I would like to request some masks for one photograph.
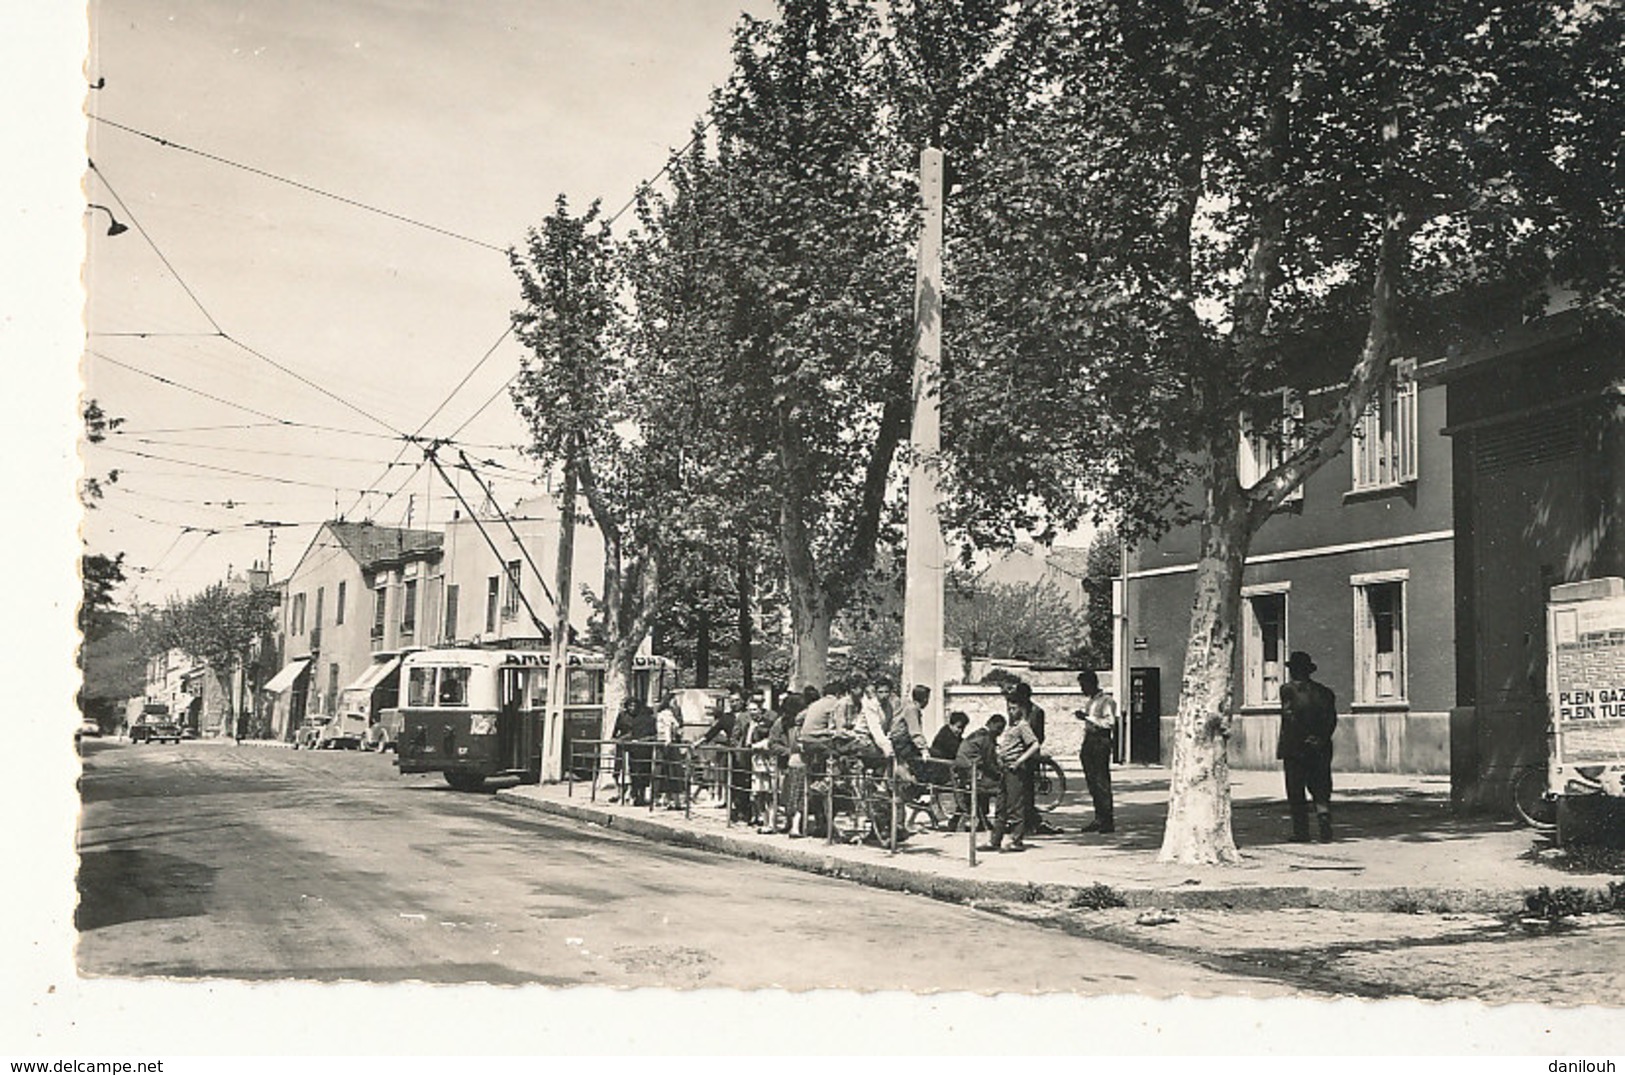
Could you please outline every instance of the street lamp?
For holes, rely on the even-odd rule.
[[[129,230],[127,226],[119,221],[109,208],[99,204],[92,203],[87,206],[87,211],[99,209],[108,214],[110,224],[106,234],[110,236],[117,236]]]

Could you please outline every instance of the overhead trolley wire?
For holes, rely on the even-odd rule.
[[[195,305],[218,335],[225,336],[224,330],[219,324],[179,273],[105,175],[96,165],[93,159],[87,159],[88,168],[97,175],[112,197],[124,211],[126,216]]]
[[[163,376],[141,369],[94,349],[86,349],[87,354],[133,373],[210,400],[269,420],[276,425],[350,435],[392,440],[398,440],[399,436],[362,430],[355,430],[287,419],[193,387]],[[125,430],[119,430],[109,435],[124,435]]]
[[[151,141],[165,147],[188,153],[326,198],[450,238],[506,255],[508,248],[484,241],[401,214],[322,189],[309,184],[167,139],[98,115],[90,115],[94,121]]]
[[[397,435],[404,435],[392,425],[298,372],[275,360],[233,336],[221,326],[174,266],[93,160],[88,160],[89,167],[98,177],[144,239],[219,336],[251,355]]]
[[[356,487],[336,486],[330,483],[307,482],[294,479],[256,473],[183,459],[158,455],[133,449],[113,447],[104,444],[97,446],[111,452],[164,462],[190,466],[235,476],[289,485],[327,490],[340,489],[350,491]],[[357,490],[365,493],[372,490]]]

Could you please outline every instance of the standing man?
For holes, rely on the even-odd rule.
[[[1094,820],[1081,831],[1086,832],[1112,833],[1114,829],[1113,794],[1111,784],[1111,767],[1114,738],[1118,713],[1114,699],[1101,690],[1097,673],[1087,668],[1076,677],[1085,700],[1085,707],[1075,711],[1075,716],[1084,722],[1085,732],[1079,755],[1087,786],[1093,802]]]
[[[1007,700],[1007,709],[1011,728],[1019,720],[1025,724],[1042,749],[1046,718],[1045,710],[1032,702],[1032,687],[1025,681],[1019,681],[1012,687]],[[1040,755],[1036,751],[1027,765],[1025,776],[1026,799],[1024,809],[1024,825],[1027,832],[1036,835],[1058,835],[1063,830],[1046,822],[1037,810],[1034,792]]]
[[[889,735],[894,755],[897,760],[900,773],[905,781],[912,780],[916,764],[925,754],[928,744],[923,733],[923,711],[931,696],[931,687],[917,684],[911,691],[909,700],[891,721]]]
[[[983,850],[1018,852],[1025,851],[1026,815],[1032,804],[1030,774],[1040,749],[1039,739],[1027,722],[1023,708],[1012,706],[1009,724],[998,738],[997,747],[999,762],[1003,775],[998,803],[998,814],[991,841]],[[1012,835],[1008,849],[1000,847],[1006,833]]]
[[[1332,738],[1338,720],[1334,692],[1310,677],[1317,667],[1308,653],[1296,650],[1290,655],[1288,663],[1289,681],[1280,688],[1281,720],[1277,756],[1283,763],[1287,796],[1292,818],[1294,843],[1311,840],[1305,791],[1312,797],[1317,818],[1319,840],[1329,842],[1332,838],[1330,815]]]

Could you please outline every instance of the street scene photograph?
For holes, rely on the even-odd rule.
[[[528,1018],[549,1021],[524,1052],[1076,1052],[1625,1056],[1625,196],[1625,10],[1604,2],[1134,0],[335,0],[313,3],[91,1],[70,82],[84,156],[74,201],[81,336],[33,359],[78,371],[61,451],[77,483],[60,549],[18,525],[13,561],[79,573],[49,613],[73,639],[70,697],[29,691],[67,780],[68,829],[42,859],[72,871],[47,897],[64,946],[4,1049],[21,1057],[96,1010],[161,1052],[502,1052]]]

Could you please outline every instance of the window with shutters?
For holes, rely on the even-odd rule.
[[[1414,360],[1397,361],[1390,377],[1378,391],[1356,426],[1351,437],[1352,490],[1356,492],[1395,486],[1417,481],[1418,475],[1417,396]]]
[[[1243,594],[1243,704],[1251,707],[1268,706],[1278,703],[1287,654],[1287,604],[1289,585],[1284,583],[1245,588]]]
[[[460,589],[458,585],[453,584],[446,587],[445,604],[444,641],[454,641],[458,638],[457,631],[458,605]]]
[[[1354,599],[1354,700],[1356,704],[1379,705],[1404,705],[1408,697],[1405,616],[1405,589],[1408,571],[1353,576],[1351,580]]]
[[[1238,458],[1238,479],[1243,489],[1251,489],[1288,455],[1302,446],[1303,407],[1301,398],[1290,390],[1283,390],[1259,401],[1242,417]],[[1301,499],[1303,494],[1301,484],[1284,499],[1287,504]]]
[[[505,563],[505,578],[506,584],[502,610],[503,619],[508,620],[516,618],[521,604],[520,588],[522,577],[521,571],[522,565],[521,561],[516,560]]]
[[[418,580],[408,580],[403,583],[402,605],[400,629],[403,635],[414,633],[416,620],[418,588]]]
[[[387,599],[387,585],[379,585],[374,592],[374,614],[371,635],[374,640],[381,640],[385,634]]]

